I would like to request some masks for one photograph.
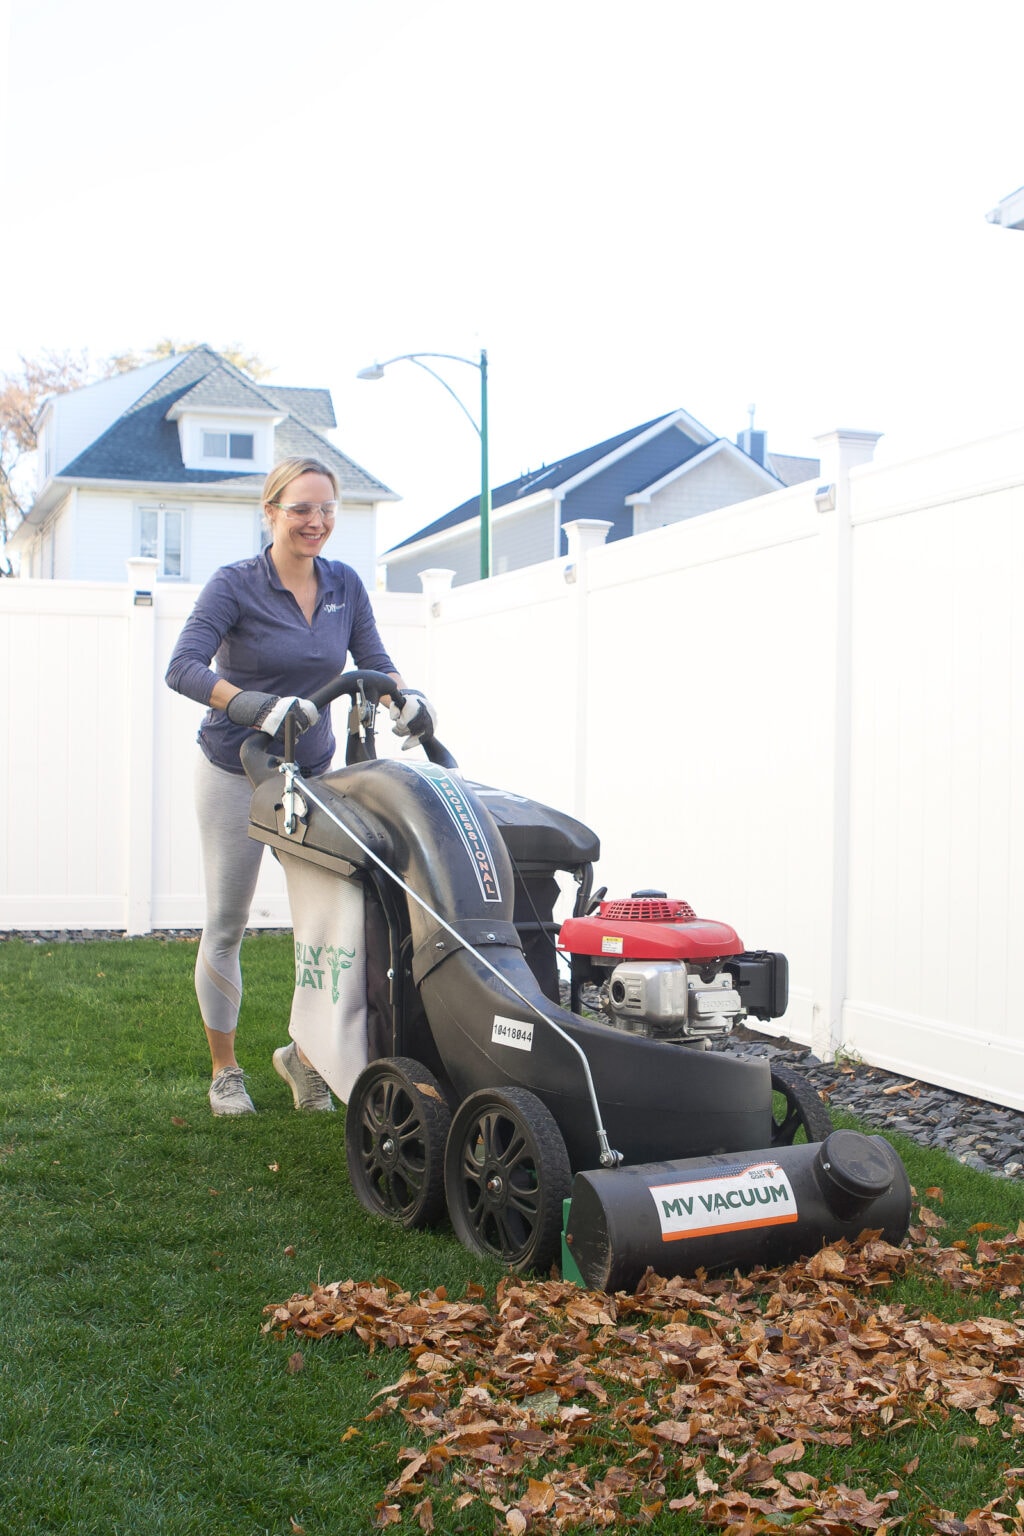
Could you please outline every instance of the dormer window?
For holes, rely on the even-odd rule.
[[[204,459],[247,461],[252,462],[255,456],[255,438],[253,433],[202,430],[202,455]]]
[[[177,423],[183,468],[245,477],[268,472],[274,462],[274,434],[287,415],[243,382],[217,370],[173,402],[165,419]]]

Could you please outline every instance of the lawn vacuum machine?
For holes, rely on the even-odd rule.
[[[898,1244],[908,1228],[911,1195],[904,1167],[886,1139],[833,1128],[826,1108],[795,1074],[717,1047],[744,1018],[777,1019],[787,1007],[788,969],[784,954],[745,950],[731,926],[698,917],[686,902],[649,889],[615,901],[592,889],[599,839],[577,819],[516,794],[470,782],[437,738],[422,737],[426,760],[375,758],[374,720],[381,695],[405,702],[387,675],[362,670],[342,674],[313,697],[320,708],[345,695],[350,701],[346,766],[306,780],[294,763],[294,726],[287,721],[282,758],[264,733],[248,738],[241,757],[253,787],[249,834],[276,852],[286,872],[295,939],[296,985],[290,1032],[346,1106],[346,1159],[352,1187],[366,1210],[411,1229],[449,1219],[462,1244],[515,1270],[548,1269],[563,1244],[584,1283],[598,1290],[632,1289],[648,1267],[664,1275],[783,1262],[872,1228]],[[560,871],[577,883],[573,916],[555,923]],[[568,1003],[563,1006],[557,956],[569,962]]]

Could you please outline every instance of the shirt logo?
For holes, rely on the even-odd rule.
[[[344,603],[326,603],[324,606],[324,611],[329,614],[343,611],[344,607]]]

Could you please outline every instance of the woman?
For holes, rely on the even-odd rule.
[[[206,894],[206,911],[195,970],[196,992],[211,1054],[212,1080],[209,1096],[214,1115],[237,1115],[255,1112],[235,1055],[235,1036],[242,991],[239,956],[264,846],[246,836],[251,788],[240,763],[240,744],[256,729],[277,735],[290,714],[300,727],[295,756],[304,774],[314,776],[328,769],[336,746],[328,709],[321,715],[307,697],[344,670],[349,652],[357,666],[387,672],[403,690],[404,685],[380,638],[364,584],[350,566],[320,558],[336,520],[340,488],[334,470],[314,458],[289,458],[270,471],[263,489],[263,507],[272,540],[259,556],[220,568],[204,587],[180,635],[165,676],[169,687],[210,708],[199,727],[196,796]],[[291,1088],[297,1109],[332,1110],[330,1090],[293,1041],[273,1053],[274,1067]],[[391,704],[396,734],[413,739],[434,724],[433,710],[421,694],[405,689],[409,696],[402,710]]]

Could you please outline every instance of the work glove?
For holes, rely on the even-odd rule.
[[[280,696],[253,690],[239,692],[229,701],[225,713],[233,723],[265,732],[271,736],[277,735],[288,716],[294,718],[300,734],[317,722],[318,708],[309,700],[293,696]]]
[[[404,689],[405,703],[400,709],[394,701],[390,704],[389,714],[394,723],[393,734],[407,738],[403,743],[403,751],[409,750],[419,744],[422,736],[432,736],[436,727],[437,715],[434,708],[420,691],[415,689]]]

